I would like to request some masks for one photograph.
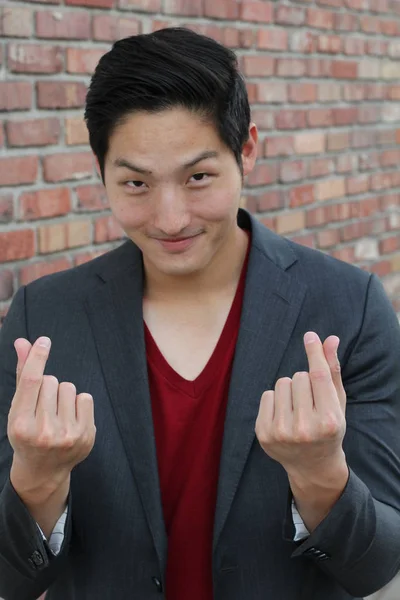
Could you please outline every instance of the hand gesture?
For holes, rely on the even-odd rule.
[[[73,467],[86,458],[94,445],[95,433],[93,398],[90,394],[84,393],[77,395],[75,386],[68,382],[59,383],[56,377],[43,374],[49,356],[51,341],[43,336],[37,340],[33,346],[25,339],[16,339],[15,348],[18,356],[16,390],[12,402],[8,420],[8,437],[14,453],[10,477],[14,487],[20,495],[33,494],[38,490],[53,490],[67,482]]]
[[[262,397],[256,425],[256,435],[264,451],[284,467],[290,477],[316,483],[319,477],[327,477],[335,472],[344,473],[346,463],[342,447],[346,426],[345,416],[346,396],[342,381],[337,353],[339,339],[332,335],[322,344],[317,334],[309,332],[303,337],[309,365],[309,372],[296,372],[292,378],[283,378],[278,380],[274,391],[265,391]]]

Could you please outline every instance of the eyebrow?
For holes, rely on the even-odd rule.
[[[118,158],[113,162],[114,166],[124,168],[128,168],[129,170],[137,172],[146,175],[151,175],[153,171],[142,168],[138,166],[131,162],[123,158]],[[218,152],[214,151],[205,151],[191,160],[183,164],[182,167],[183,169],[187,169],[194,166],[198,163],[206,159],[218,157]]]

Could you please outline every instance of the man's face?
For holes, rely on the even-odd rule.
[[[242,178],[238,165],[231,151],[222,143],[214,126],[204,121],[201,117],[182,108],[175,108],[156,113],[138,112],[128,117],[115,130],[110,138],[104,171],[106,188],[113,214],[126,233],[142,251],[146,268],[154,269],[166,275],[189,275],[203,270],[223,246],[235,239],[236,218],[241,196]],[[243,170],[245,175],[254,167],[256,149],[256,131],[254,126],[248,142],[244,148]]]

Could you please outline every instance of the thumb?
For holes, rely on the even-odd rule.
[[[339,338],[336,336],[329,336],[325,341],[323,345],[325,356],[330,368],[332,378],[343,412],[345,412],[346,404],[346,393],[343,384],[341,374],[341,366],[338,357],[337,352],[340,342]]]
[[[18,338],[14,343],[14,347],[16,351],[18,359],[16,373],[16,386],[18,386],[21,376],[22,371],[25,365],[27,359],[29,355],[32,345],[29,341],[24,338]]]

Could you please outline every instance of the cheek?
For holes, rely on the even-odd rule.
[[[112,212],[115,218],[124,229],[139,229],[148,221],[148,208],[146,205],[135,202],[135,198],[118,196],[116,197],[110,198],[110,204]]]
[[[202,199],[196,207],[196,212],[199,217],[211,221],[225,221],[234,217],[235,217],[238,209],[241,195],[241,187],[237,189],[227,189],[222,188],[214,190],[210,195]]]

